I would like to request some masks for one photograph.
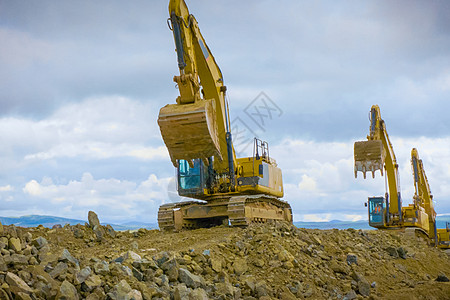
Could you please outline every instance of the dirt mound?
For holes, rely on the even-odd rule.
[[[450,258],[443,252],[427,244],[426,240],[395,231],[317,230],[299,229],[285,223],[253,225],[246,229],[223,227],[171,233],[143,229],[133,232],[115,232],[112,228],[102,226],[95,222],[89,224],[50,229],[40,226],[36,228],[20,228],[13,226],[4,226],[0,236],[0,299],[277,299],[450,299],[450,283],[446,281],[450,272]]]

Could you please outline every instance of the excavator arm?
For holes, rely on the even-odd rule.
[[[173,164],[177,167],[179,159],[187,160],[192,168],[194,159],[201,159],[206,166],[211,162],[210,158],[214,156],[214,170],[219,174],[227,173],[230,177],[234,177],[236,162],[234,150],[232,145],[228,114],[225,99],[226,89],[221,71],[216,62],[200,31],[198,24],[194,16],[190,13],[184,0],[171,0],[169,4],[170,26],[172,30],[176,48],[178,64],[180,75],[174,76],[174,80],[177,84],[180,94],[176,100],[176,104],[168,104],[160,110],[158,121],[163,139],[168,149]]]
[[[225,106],[224,95],[226,88],[223,83],[223,78],[220,70],[199,29],[198,24],[194,16],[189,13],[186,3],[182,0],[172,0],[169,4],[170,20],[175,42],[180,76],[175,76],[173,81],[177,82],[180,88],[180,95],[179,104],[192,103],[201,100],[199,92],[200,85],[203,89],[203,93],[204,99],[214,99],[220,107],[223,120],[222,123],[226,122],[224,112]]]
[[[387,192],[384,199],[386,208],[385,219],[387,224],[400,223],[402,218],[401,210],[402,204],[399,183],[398,166],[392,144],[391,145],[384,121],[381,117],[380,109],[378,105],[372,105],[370,113],[370,133],[367,137],[367,141],[362,141],[354,143],[355,178],[358,172],[362,172],[365,179],[367,170],[372,172],[372,176],[375,177],[375,171],[379,170],[383,176],[383,168],[386,172],[389,193]]]

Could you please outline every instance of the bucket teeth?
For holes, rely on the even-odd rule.
[[[167,105],[160,109],[158,120],[161,134],[169,152],[171,160],[175,167],[177,166],[177,160],[182,159],[190,161],[199,158],[205,160],[212,156],[216,156],[221,160],[222,158],[219,144],[219,140],[215,112],[214,100],[200,100],[190,104],[175,104]]]
[[[354,147],[354,153],[355,167],[354,165],[355,179],[359,171],[363,173],[364,179],[366,178],[366,172],[371,172],[374,179],[376,170],[380,170],[382,176],[383,176],[384,157],[385,158],[382,142],[378,140],[371,141],[367,141],[355,142]]]

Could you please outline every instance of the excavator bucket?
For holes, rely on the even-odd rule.
[[[382,176],[383,174],[383,167],[384,163],[385,155],[383,148],[382,141],[378,140],[370,140],[368,141],[363,141],[355,142],[354,147],[354,155],[355,167],[354,165],[355,179],[357,176],[357,172],[360,171],[363,173],[364,178],[366,178],[366,172],[368,171],[372,172],[372,176],[375,177],[375,171],[380,170]]]
[[[193,159],[202,159],[205,163],[210,156],[217,156],[222,159],[220,150],[217,126],[215,119],[215,102],[212,100],[201,100],[194,103],[188,104],[169,104],[160,109],[158,122],[163,139],[168,149],[173,166],[177,167],[177,160],[182,159],[186,160],[191,164]]]

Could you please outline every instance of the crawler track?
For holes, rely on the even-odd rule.
[[[160,206],[158,214],[158,223],[161,230],[172,230],[191,229],[216,226],[217,225],[226,224],[243,227],[247,226],[251,223],[263,223],[271,221],[283,221],[292,222],[292,213],[290,205],[288,203],[277,198],[264,195],[254,195],[250,196],[237,196],[229,198],[220,198],[211,200],[207,202],[188,201],[184,202],[167,204]]]

